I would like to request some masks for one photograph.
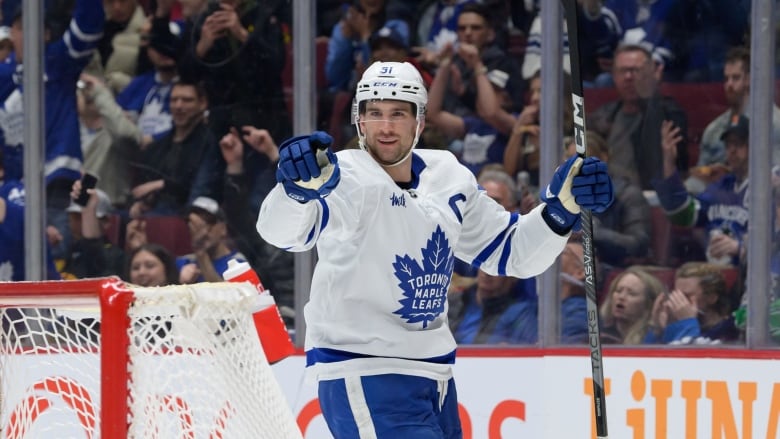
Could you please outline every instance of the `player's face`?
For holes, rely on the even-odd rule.
[[[137,253],[133,258],[130,269],[130,282],[144,287],[161,286],[166,284],[165,268],[163,262],[152,253],[143,249]]]
[[[749,74],[743,67],[742,61],[736,61],[725,64],[724,69],[724,89],[727,103],[731,106],[740,105],[749,91]]]
[[[360,117],[361,130],[365,135],[366,148],[379,163],[387,165],[396,163],[406,155],[414,142],[417,126],[416,114],[411,103],[407,102],[390,100],[370,101],[366,103],[365,110]],[[424,122],[420,122],[420,131],[422,129]]]
[[[629,322],[635,322],[644,314],[647,301],[645,297],[645,287],[641,280],[633,274],[629,273],[623,276],[618,282],[615,289],[612,294],[612,314],[614,319]]]

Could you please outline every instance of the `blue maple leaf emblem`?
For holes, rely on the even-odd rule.
[[[438,225],[431,237],[427,242],[426,247],[422,248],[422,266],[413,258],[408,255],[401,256],[397,255],[393,265],[395,276],[400,280],[398,285],[403,291],[404,298],[398,301],[403,306],[394,312],[406,319],[407,323],[415,323],[422,322],[423,330],[432,321],[444,311],[447,291],[449,286],[454,262],[454,257],[446,236]]]

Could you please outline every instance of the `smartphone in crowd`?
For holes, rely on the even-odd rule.
[[[94,175],[89,173],[85,173],[82,177],[81,182],[81,190],[79,196],[75,201],[75,203],[83,207],[86,206],[89,199],[88,189],[94,189],[98,181],[98,177]]]

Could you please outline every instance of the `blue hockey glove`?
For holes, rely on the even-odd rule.
[[[579,227],[581,207],[597,213],[603,212],[612,204],[614,197],[611,179],[608,177],[606,164],[593,157],[581,158],[577,156],[573,156],[557,169],[550,183],[541,198],[546,204],[543,214],[557,226],[558,231],[566,231]]]
[[[288,196],[296,201],[304,203],[314,199],[324,198],[335,188],[340,179],[340,172],[336,155],[330,149],[333,140],[331,136],[321,131],[317,131],[309,135],[294,137],[283,142],[279,149],[279,161],[276,176],[278,182],[282,183]]]

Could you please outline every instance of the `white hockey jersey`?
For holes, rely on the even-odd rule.
[[[541,216],[542,205],[524,217],[510,213],[479,189],[474,175],[449,152],[433,150],[415,150],[412,159],[413,180],[410,189],[402,190],[369,154],[361,150],[345,150],[337,153],[342,180],[327,198],[302,204],[288,197],[281,184],[277,184],[262,204],[257,224],[258,233],[269,243],[293,251],[302,251],[317,246],[319,260],[314,270],[310,299],[304,310],[307,326],[305,346],[309,376],[320,379],[387,373],[402,373],[444,380],[450,378],[456,345],[448,326],[446,297],[455,256],[479,266],[488,273],[530,278],[546,270],[565,246],[567,238],[552,231]]]

